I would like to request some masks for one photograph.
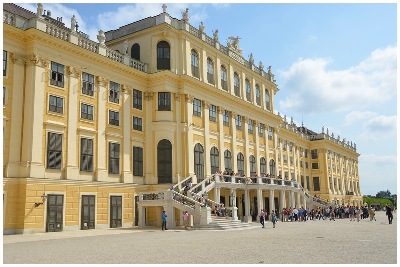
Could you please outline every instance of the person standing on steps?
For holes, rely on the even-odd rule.
[[[165,211],[163,211],[162,216],[162,228],[163,232],[165,228],[165,230],[168,230],[166,225],[167,221],[166,222],[167,216],[167,215]]]
[[[263,210],[262,208],[259,216],[260,218],[260,222],[262,226],[262,228],[266,228],[264,226],[265,218],[265,214]]]

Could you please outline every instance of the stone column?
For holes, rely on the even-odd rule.
[[[219,163],[220,169],[222,172],[225,170],[224,161],[224,150],[225,152],[224,145],[224,141],[223,120],[223,116],[222,111],[224,110],[220,107],[218,107],[218,117],[219,141],[218,139],[219,145],[219,155],[220,155],[219,159]]]
[[[245,191],[245,211],[244,222],[251,222],[252,220],[252,216],[250,214],[250,198],[249,189],[246,188]]]
[[[12,120],[10,120],[10,134],[9,138],[10,142],[9,156],[5,171],[4,177],[19,177],[19,170],[21,158],[22,125],[23,111],[19,103],[23,103],[24,86],[24,79],[20,79],[25,75],[25,69],[26,59],[21,55],[14,54],[10,57],[14,67],[13,85],[12,94],[12,100],[14,104],[11,105],[11,116]],[[10,93],[10,88],[6,86],[6,96]],[[5,104],[8,105],[7,99]]]
[[[132,172],[130,167],[131,165],[131,157],[133,149],[131,145],[131,140],[130,135],[131,137],[133,119],[131,115],[131,109],[132,103],[131,92],[126,85],[121,85],[122,112],[122,125],[123,129],[122,152],[123,150],[122,159],[122,165],[121,182],[126,183],[133,183],[133,177]]]
[[[153,122],[152,124],[153,118],[153,100],[154,92],[144,92],[144,96],[145,100],[143,104],[144,104],[144,110],[146,115],[145,118],[145,143],[149,145],[149,148],[144,151],[144,156],[146,160],[144,167],[144,179],[143,184],[157,184],[158,182],[155,175],[156,170],[154,166],[154,162],[157,158],[157,147],[158,143],[150,145],[154,143],[153,136]]]
[[[269,191],[269,219],[271,219],[272,210],[273,211],[275,211],[275,206],[274,195],[274,191],[275,190],[271,189]]]
[[[107,181],[107,178],[106,155],[107,148],[105,131],[107,122],[107,111],[106,107],[107,99],[108,94],[107,89],[108,80],[101,76],[97,76],[95,85],[98,96],[97,98],[98,102],[97,107],[97,163],[95,175],[95,180],[100,181]]]
[[[298,208],[302,206],[300,195],[300,192],[296,192],[296,204]]]
[[[280,211],[279,211],[281,214],[281,210],[284,208],[286,208],[285,199],[285,190],[280,190],[280,200],[279,198],[280,204]]]
[[[236,135],[236,125],[235,120],[236,114],[235,112],[231,112],[231,118],[232,142],[232,168],[233,172],[237,172],[237,152]]]
[[[263,210],[264,208],[264,204],[262,200],[263,200],[262,195],[263,193],[261,188],[257,189],[257,202],[258,210],[256,212],[258,215],[262,208]]]
[[[219,203],[220,197],[220,187],[215,187],[214,190],[214,201],[218,203]]]
[[[244,133],[244,147],[245,145],[244,154],[244,161],[245,165],[244,168],[245,172],[244,174],[248,177],[250,176],[249,153],[249,143],[248,124],[248,118],[243,116],[242,119],[242,125],[245,127],[241,129]]]
[[[238,208],[236,206],[236,189],[232,188],[234,189],[230,189],[230,196],[232,197],[232,201],[233,205],[231,206],[232,208],[232,220],[238,220],[238,216],[237,214]],[[230,202],[229,204],[231,204]]]
[[[279,165],[280,170],[282,179],[283,180],[285,179],[284,175],[283,162],[283,152],[282,145],[283,147],[283,142],[280,142],[279,147],[279,152],[280,156]],[[279,175],[279,172],[276,174]]]
[[[192,119],[193,103],[194,97],[189,95],[186,95],[186,115],[188,128],[187,135],[187,149],[190,151],[194,149],[193,144],[193,128]],[[186,155],[187,159],[186,160],[188,164],[189,177],[190,175],[194,176],[194,158],[192,153],[187,153]],[[197,183],[197,178],[196,181],[193,182],[194,184]]]
[[[77,113],[80,109],[78,99],[79,92],[79,88],[73,88],[79,84],[80,71],[71,66],[67,67],[67,73],[69,85],[68,98],[68,108],[65,109],[66,114],[68,114],[67,135],[67,160],[65,176],[66,179],[79,180],[79,172],[77,156],[77,152],[79,145],[77,148],[77,141],[78,137],[77,129],[78,119],[81,115]],[[65,102],[65,108],[66,106],[66,101]]]
[[[292,208],[296,207],[295,197],[294,195],[294,191],[292,190],[290,190],[290,201]]]
[[[48,97],[45,97],[44,91],[45,83],[48,73],[49,61],[35,54],[33,54],[27,62],[25,85],[25,96],[23,105],[25,122],[23,126],[22,135],[21,171],[20,176],[24,177],[43,178],[45,170],[45,164],[43,161],[43,145],[47,140],[47,136],[43,136],[43,120],[45,107],[47,106]],[[63,142],[63,150],[65,150],[65,142]]]
[[[204,101],[204,119],[203,117],[204,125],[204,151],[205,176],[204,178],[208,177],[211,173],[210,154],[210,150],[211,150],[210,146],[209,129],[209,108],[210,102],[206,101]]]
[[[269,149],[268,128],[270,126],[264,125],[264,134],[265,150],[266,166],[266,173],[270,173],[270,169],[269,162],[270,164]]]

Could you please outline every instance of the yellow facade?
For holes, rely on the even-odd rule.
[[[3,108],[3,147],[4,233],[45,232],[48,226],[48,202],[35,207],[35,203],[42,203],[41,195],[63,196],[62,229],[82,229],[82,196],[95,196],[95,227],[112,227],[110,219],[112,196],[122,197],[122,226],[134,226],[136,217],[135,199],[142,192],[167,189],[189,175],[196,175],[199,180],[212,174],[211,150],[214,146],[218,151],[218,169],[224,171],[225,167],[224,151],[230,150],[233,170],[251,176],[250,156],[255,158],[255,171],[261,175],[260,159],[266,160],[265,172],[274,176],[282,175],[300,182],[310,194],[319,194],[322,198],[357,205],[362,205],[358,171],[358,154],[354,146],[323,133],[314,133],[290,123],[274,112],[274,97],[278,90],[272,72],[245,60],[234,48],[228,48],[183,21],[171,17],[166,13],[137,22],[139,27],[107,32],[105,45],[99,32],[99,42],[91,41],[66,26],[61,27],[50,17],[23,11],[16,5],[4,4],[3,39],[6,63],[3,78],[5,101]],[[91,170],[82,170],[83,158],[83,140],[92,140],[93,150],[88,154],[91,159]],[[158,66],[161,61],[157,55],[162,43],[168,44],[169,60],[167,68]],[[146,216],[148,224],[159,224],[158,208],[148,208]],[[84,92],[86,73],[92,76],[93,96]],[[61,144],[52,150],[49,139],[54,134],[61,135]],[[207,59],[213,62],[213,82],[208,80]],[[133,59],[133,45],[140,45],[140,61]],[[84,118],[83,107],[93,108],[92,119]],[[191,58],[194,51],[198,57],[198,70],[193,70]],[[223,89],[221,67],[226,68],[227,88]],[[134,106],[136,92],[140,92],[140,107]],[[235,92],[235,74],[239,77],[239,93]],[[251,84],[250,99],[246,93],[246,80]],[[237,159],[240,153],[243,157],[243,170],[239,170],[240,164]],[[311,150],[317,150],[317,159],[311,158]],[[116,144],[120,146],[118,152],[109,150]],[[256,99],[256,85],[260,90],[260,99]],[[241,128],[237,130],[237,115],[241,120]],[[62,87],[58,83],[58,74],[62,75]],[[58,100],[62,106],[62,112],[57,111]],[[228,199],[229,190],[220,192]],[[260,122],[263,126],[261,135],[258,129]],[[57,157],[54,163],[51,158],[53,152]],[[210,105],[216,106],[216,111],[210,111]],[[265,102],[265,95],[269,94],[269,103]],[[20,11],[14,13],[10,12],[11,7]],[[137,147],[142,153],[134,156]],[[112,95],[118,86],[118,96]],[[112,123],[117,115],[118,125]],[[319,163],[314,170],[312,163]],[[253,128],[249,132],[249,120]],[[161,150],[169,155],[161,156]],[[112,174],[114,166],[119,170]],[[161,147],[165,144],[171,148]]]

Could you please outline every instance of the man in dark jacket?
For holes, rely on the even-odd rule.
[[[388,217],[389,224],[392,224],[393,217],[392,210],[390,206],[386,205],[386,214]]]

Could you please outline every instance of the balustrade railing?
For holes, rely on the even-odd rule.
[[[61,39],[65,41],[68,41],[69,39],[69,35],[70,35],[69,31],[60,28],[48,22],[47,24],[46,22],[46,33],[47,33],[57,38]]]
[[[147,193],[142,193],[140,196],[140,200],[145,201],[163,200],[164,200],[164,192],[145,192]]]
[[[95,42],[90,40],[83,37],[78,37],[78,46],[79,46],[92,52],[97,53],[98,53],[98,48],[99,44]]]

